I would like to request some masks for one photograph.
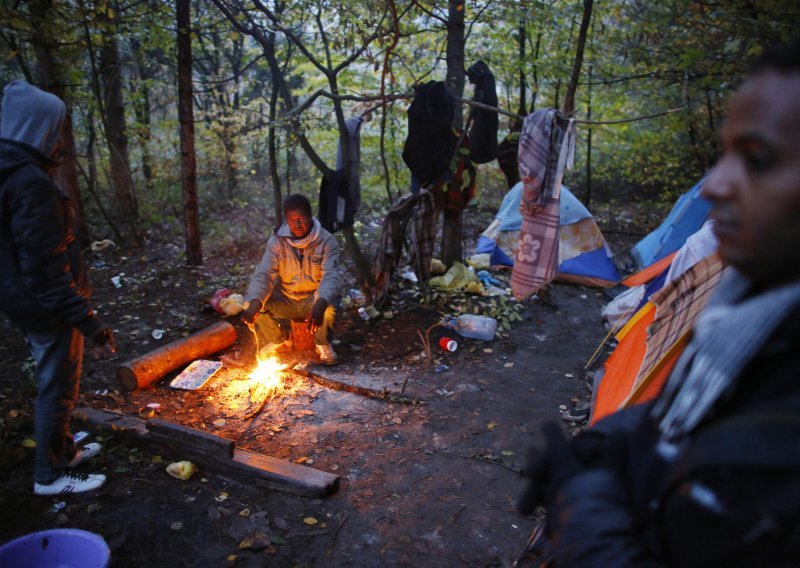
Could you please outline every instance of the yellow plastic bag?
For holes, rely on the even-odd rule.
[[[444,275],[432,278],[429,282],[431,286],[450,291],[456,291],[468,288],[471,282],[475,282],[480,286],[480,282],[476,275],[472,272],[463,264],[459,262],[454,262],[453,264]]]

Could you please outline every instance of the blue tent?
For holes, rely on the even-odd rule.
[[[710,203],[700,195],[703,184],[707,178],[705,177],[679,198],[673,207],[670,213],[660,226],[632,247],[631,254],[638,269],[640,269],[660,260],[677,250],[685,243],[687,238],[699,230],[709,216]]]
[[[610,252],[589,211],[563,184],[561,190],[560,223],[563,232],[565,227],[574,226],[583,221],[589,223],[588,231],[574,235],[567,231],[562,233],[559,255],[562,259],[559,265],[557,278],[589,285],[605,286],[618,281],[620,277],[612,260]],[[490,254],[490,265],[495,266],[513,266],[514,262],[511,249],[515,249],[522,220],[519,210],[522,193],[522,183],[520,182],[510,189],[505,196],[494,221],[478,240],[477,254]],[[592,244],[585,246],[576,240],[587,236]]]

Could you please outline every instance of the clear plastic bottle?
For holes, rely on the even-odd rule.
[[[451,327],[453,327],[461,337],[484,340],[493,340],[497,325],[497,321],[493,318],[486,316],[467,314],[463,314],[455,318],[449,318],[444,324]]]

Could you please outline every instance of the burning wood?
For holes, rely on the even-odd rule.
[[[249,390],[249,405],[245,412],[245,419],[249,418],[260,412],[267,400],[283,391],[284,383],[284,371],[287,365],[280,363],[275,357],[268,357],[266,358],[259,358],[257,366],[249,375],[249,380],[252,384]]]

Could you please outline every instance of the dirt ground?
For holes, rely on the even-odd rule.
[[[307,498],[244,484],[201,470],[186,482],[169,476],[164,467],[180,457],[153,455],[113,434],[94,432],[92,438],[103,442],[105,451],[83,470],[104,472],[109,479],[100,492],[46,499],[32,495],[33,450],[25,445],[32,435],[33,367],[21,335],[0,315],[0,481],[0,543],[33,531],[60,526],[80,528],[101,534],[112,548],[112,566],[511,566],[522,552],[538,519],[518,515],[515,504],[526,482],[521,474],[527,449],[540,444],[540,425],[554,419],[572,431],[582,426],[561,420],[560,414],[576,402],[589,400],[584,366],[605,334],[599,311],[609,298],[601,290],[554,284],[551,305],[533,299],[516,310],[520,319],[490,342],[460,339],[455,353],[433,347],[434,362],[426,357],[417,331],[431,326],[452,308],[485,310],[484,299],[443,296],[422,304],[411,283],[398,279],[383,310],[392,316],[363,322],[352,305],[340,310],[335,347],[342,362],[326,372],[343,379],[368,375],[395,389],[402,382],[405,394],[421,404],[404,404],[330,389],[297,375],[287,375],[286,388],[251,419],[242,418],[247,396],[240,364],[247,365],[254,353],[253,338],[237,318],[227,318],[236,328],[239,340],[231,347],[211,357],[229,363],[200,391],[177,391],[167,385],[177,371],[150,387],[129,393],[119,388],[114,369],[121,363],[222,319],[207,306],[212,292],[223,285],[242,291],[264,241],[255,237],[228,247],[226,254],[212,254],[204,267],[194,270],[177,261],[177,244],[152,244],[145,253],[127,256],[116,249],[88,254],[98,312],[114,326],[120,352],[110,360],[86,360],[79,404],[136,415],[148,403],[160,403],[157,417],[233,439],[235,446],[340,475],[340,489],[328,498]],[[621,264],[631,241],[606,234]],[[287,358],[314,360],[311,354],[294,353]],[[430,334],[435,339],[447,330],[437,327]],[[153,339],[154,329],[164,330],[163,339]],[[121,275],[119,289],[110,280]],[[507,282],[508,274],[494,274]]]

